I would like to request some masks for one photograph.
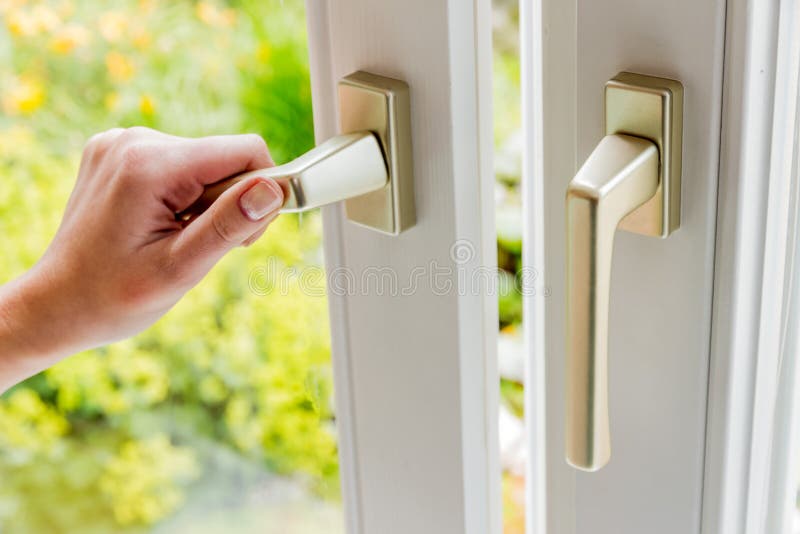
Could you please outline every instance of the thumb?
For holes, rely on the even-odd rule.
[[[237,184],[226,191],[204,212],[179,233],[173,249],[174,256],[185,267],[192,278],[201,278],[228,251],[242,244],[252,236],[263,229],[274,219],[284,200],[283,190],[274,180],[255,177]]]

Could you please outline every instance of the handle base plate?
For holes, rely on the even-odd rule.
[[[640,234],[665,238],[680,227],[683,88],[681,83],[674,80],[627,72],[621,72],[605,84],[605,114],[606,134],[624,134],[645,138],[657,144],[660,158],[659,185],[655,194],[650,200],[628,215],[620,222],[619,229]]]
[[[386,160],[389,179],[387,185],[381,189],[347,200],[345,204],[347,218],[354,223],[391,235],[396,235],[416,224],[413,182],[412,152],[410,123],[410,106],[408,85],[401,81],[360,71],[344,77],[339,83],[338,89],[339,103],[339,133],[345,133],[369,130],[376,134],[381,143]]]

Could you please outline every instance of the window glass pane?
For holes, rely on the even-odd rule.
[[[522,228],[521,175],[521,155],[522,143],[519,40],[519,13],[518,2],[511,0],[493,0],[493,76],[496,196],[496,222],[498,246],[500,330],[498,340],[498,368],[501,379],[500,389],[501,395],[499,423],[504,519],[504,533],[509,534],[525,534],[524,508],[525,434],[523,424],[524,393],[523,388],[522,298],[518,278],[521,270]]]
[[[199,286],[153,327],[131,340],[76,355],[5,393],[0,400],[0,527],[2,533],[82,532],[191,532],[342,533],[327,311],[323,276],[298,278],[299,268],[321,269],[320,221],[316,213],[303,217],[282,215],[256,245],[230,253]],[[185,136],[251,132],[263,134],[277,163],[284,162],[314,146],[303,1],[295,0],[70,1],[2,0],[0,8],[0,284],[16,277],[36,261],[53,235],[75,178],[83,143],[92,133],[117,126],[143,125]]]

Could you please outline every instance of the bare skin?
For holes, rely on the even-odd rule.
[[[113,129],[92,137],[85,147],[76,183],[55,238],[36,265],[19,278],[0,287],[0,393],[16,383],[48,367],[70,354],[125,338],[142,331],[163,315],[231,249],[254,242],[277,216],[284,199],[281,187],[272,180],[255,177],[229,188],[208,210],[187,225],[176,220],[174,215],[191,205],[202,193],[204,186],[238,173],[274,165],[264,141],[257,135],[220,136],[192,139],[176,137],[145,128]]]

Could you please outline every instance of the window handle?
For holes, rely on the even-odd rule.
[[[606,134],[569,184],[566,196],[566,278],[567,338],[566,459],[572,466],[592,472],[606,465],[610,458],[610,438],[608,404],[608,320],[613,243],[617,228],[651,236],[666,237],[680,225],[680,193],[682,86],[676,81],[629,73],[621,73],[605,85]]]
[[[255,176],[276,179],[286,193],[282,212],[303,212],[345,199],[347,218],[358,224],[387,234],[396,235],[415,224],[415,214],[411,152],[410,104],[407,85],[401,81],[360,71],[344,77],[338,84],[340,134],[332,138],[287,164],[243,173],[208,186],[197,201],[187,209],[176,215],[179,219],[188,220],[204,211],[223,193],[236,183]]]
[[[253,177],[272,178],[281,185],[286,196],[281,212],[302,212],[383,188],[388,182],[388,171],[379,140],[372,132],[367,131],[335,136],[292,161],[283,165],[246,172],[208,186],[197,201],[182,213],[188,216],[202,213],[223,193],[235,184]]]

